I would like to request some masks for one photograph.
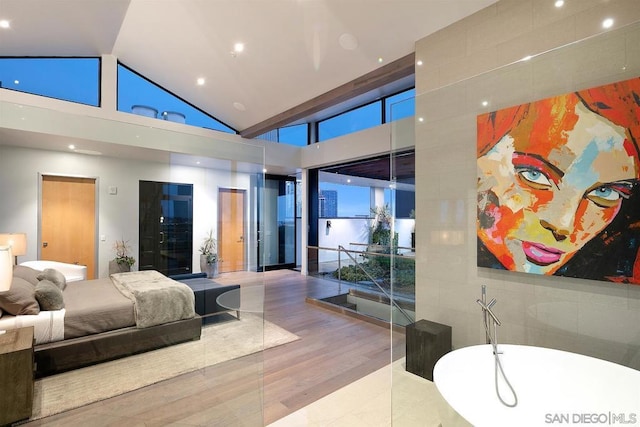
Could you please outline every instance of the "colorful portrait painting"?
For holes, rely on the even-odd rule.
[[[477,197],[478,266],[537,274],[563,276],[640,285],[640,77],[624,81],[553,97],[480,115],[477,119]]]

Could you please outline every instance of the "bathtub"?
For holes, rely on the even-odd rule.
[[[518,405],[514,408],[505,407],[496,396],[494,378],[494,360],[491,345],[484,345],[465,347],[446,354],[435,364],[433,377],[435,385],[446,404],[439,407],[443,427],[451,425],[494,426],[606,425],[640,426],[640,371],[596,358],[558,350],[529,346],[504,344],[498,345],[502,366],[518,397]],[[499,375],[499,387],[504,400],[512,403],[512,393]]]

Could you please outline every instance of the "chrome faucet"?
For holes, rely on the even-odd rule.
[[[494,335],[493,344],[497,345],[496,332],[496,326],[500,326],[502,324],[497,317],[491,309],[496,303],[498,301],[493,297],[487,304],[486,299],[486,285],[482,285],[481,299],[477,299],[476,302],[481,306],[483,313],[486,336],[486,344],[492,344],[492,339],[490,335],[489,320],[489,316],[493,320],[494,330]]]
[[[502,352],[498,350],[497,337],[497,327],[502,324],[493,312],[491,308],[498,302],[493,297],[487,304],[486,299],[486,286],[482,284],[481,293],[481,299],[477,299],[476,302],[481,306],[483,313],[483,320],[486,336],[486,343],[491,345],[495,361],[495,388],[497,396],[501,403],[508,407],[515,407],[518,403],[518,397],[513,387],[505,375],[499,356]],[[513,403],[507,403],[503,398],[499,389],[498,372],[500,372],[505,382],[509,388],[513,396]],[[493,326],[493,338],[491,335],[489,323],[489,318],[491,318]]]

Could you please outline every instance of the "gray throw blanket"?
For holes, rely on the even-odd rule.
[[[194,305],[194,293],[188,286],[167,277],[157,271],[150,270],[136,272],[116,273],[111,275],[112,281],[122,294],[134,302],[137,328],[143,328],[179,320],[193,318],[195,314]]]

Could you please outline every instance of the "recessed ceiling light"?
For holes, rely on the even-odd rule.
[[[614,21],[612,18],[608,18],[603,21],[602,26],[603,28],[607,29],[612,27],[614,23]]]
[[[71,144],[67,147],[71,150],[74,150],[75,149],[75,145]]]
[[[351,179],[347,179],[347,183],[351,183]]]
[[[382,63],[384,61],[382,57],[378,57],[377,61],[380,63]]]
[[[197,79],[197,85],[200,85],[201,86],[205,84],[205,78],[201,77]]]
[[[422,66],[423,65],[423,61],[422,60],[418,60],[417,63],[418,66]]]
[[[240,53],[244,51],[244,43],[239,42],[234,44],[234,52],[236,53]]]
[[[263,168],[262,171],[263,173],[267,173],[267,169],[265,168]]]
[[[564,4],[564,0],[557,0],[554,5],[555,5],[556,8],[561,8]]]
[[[246,106],[243,104],[239,102],[234,102],[233,104],[234,108],[240,111],[246,111]]]
[[[4,19],[0,20],[0,28],[6,29],[10,28],[10,22],[8,20]]]
[[[347,33],[343,33],[339,38],[339,43],[342,48],[346,50],[355,50],[358,46],[358,41],[356,37],[351,34]]]
[[[418,120],[420,122],[424,122],[424,118],[423,117],[419,117]]]
[[[488,101],[483,101],[482,104],[482,106],[486,107],[486,105],[487,107],[489,103],[488,102]]]

